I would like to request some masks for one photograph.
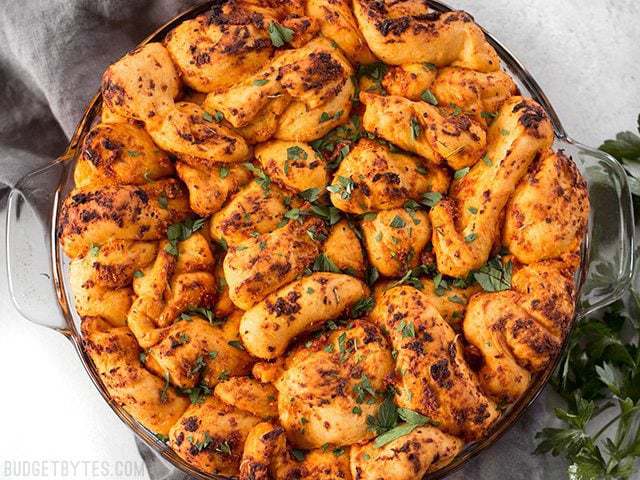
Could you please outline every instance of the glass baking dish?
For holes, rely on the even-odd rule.
[[[7,208],[6,257],[10,294],[16,309],[28,320],[57,331],[70,340],[87,372],[101,394],[115,412],[141,440],[183,472],[199,479],[221,479],[226,477],[207,474],[194,469],[135,420],[110,398],[82,344],[80,332],[80,319],[74,309],[67,271],[68,261],[56,240],[57,214],[62,202],[73,187],[72,172],[85,135],[99,119],[101,111],[101,97],[99,92],[91,101],[65,152],[51,164],[27,175],[19,181],[10,194]],[[591,205],[588,233],[583,245],[581,264],[576,280],[578,289],[575,320],[620,298],[631,279],[633,260],[633,215],[631,195],[624,170],[613,158],[602,152],[579,143],[569,137],[545,95],[531,75],[490,33],[485,34],[500,56],[505,70],[514,78],[523,95],[532,97],[546,109],[555,130],[556,140],[554,146],[571,156],[587,181]],[[431,479],[442,478],[459,468],[467,461],[495,442],[520,416],[539,394],[555,368],[560,356],[547,369],[536,377],[526,394],[505,413],[482,440],[469,444],[451,464],[425,477]],[[186,19],[194,17],[210,8],[213,2],[207,2],[177,16],[148,37],[139,45],[160,40],[172,29]],[[449,6],[429,0],[428,5],[436,11],[450,11]]]

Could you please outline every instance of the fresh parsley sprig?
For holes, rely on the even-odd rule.
[[[638,294],[632,292],[628,310],[621,301],[607,309],[602,315],[594,315],[579,322],[570,338],[567,352],[554,375],[552,384],[568,403],[566,409],[556,409],[555,414],[563,423],[562,428],[545,428],[535,436],[540,440],[536,453],[549,453],[566,457],[570,463],[568,474],[570,479],[583,480],[602,479],[606,480],[629,479],[638,471],[640,455],[640,349],[638,345],[640,334],[640,322],[637,316],[640,306]]]
[[[621,163],[627,173],[631,190],[634,195],[640,196],[640,136],[634,132],[628,131],[617,133],[615,139],[606,140],[599,148],[601,150],[611,155]],[[638,131],[640,134],[640,114],[637,119],[638,127]]]

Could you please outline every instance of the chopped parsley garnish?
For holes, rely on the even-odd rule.
[[[161,390],[160,391],[160,403],[166,403],[168,400],[168,391],[170,384],[170,376],[168,371],[165,371],[164,375],[163,376],[164,380],[164,384]]]
[[[298,194],[298,196],[305,200],[309,202],[313,202],[317,200],[319,198],[321,191],[319,188],[310,188],[308,189],[303,191]]]
[[[372,402],[376,397],[376,392],[373,387],[368,377],[364,373],[360,380],[353,388],[353,392],[356,397],[356,403],[360,404],[364,403],[368,399]]]
[[[435,106],[438,105],[438,101],[434,94],[430,91],[432,90],[426,89],[421,95],[421,99],[426,102],[430,104]]]
[[[196,307],[198,308],[193,308],[186,311],[185,313],[188,315],[198,314],[206,318],[209,322],[210,323],[214,323],[214,315],[211,309],[206,308],[202,307]]]
[[[266,85],[269,81],[268,79],[255,79],[253,83],[254,86],[262,86]]]
[[[328,191],[332,193],[339,194],[343,200],[347,200],[351,198],[352,193],[355,188],[355,182],[349,177],[339,176],[337,178],[338,182],[337,184],[333,184],[326,187]]]
[[[357,318],[361,317],[371,310],[375,306],[375,301],[373,297],[367,297],[357,301],[351,308],[351,318]]]
[[[205,401],[206,397],[210,396],[212,392],[210,388],[203,384],[199,385],[189,389],[183,389],[182,393],[189,396],[190,402],[193,404],[201,404]]]
[[[484,291],[491,292],[495,292],[507,290],[511,288],[512,264],[510,260],[504,264],[503,263],[500,256],[496,256],[488,261],[487,263],[478,270],[473,273],[473,276],[483,289]]]
[[[467,175],[470,170],[470,167],[464,167],[464,168],[457,170],[454,173],[454,177],[452,177],[456,180],[458,180],[462,178]]]
[[[221,165],[219,169],[219,174],[220,178],[224,179],[225,178],[229,175],[230,171],[229,167],[224,165]]]
[[[317,205],[312,205],[310,209],[311,213],[318,217],[322,218],[328,221],[330,225],[335,225],[341,219],[341,215],[340,211],[335,207],[331,206]]]
[[[255,182],[260,185],[264,192],[270,192],[271,179],[261,168],[257,167],[251,163],[248,162],[243,165],[255,176]]]
[[[414,337],[416,336],[415,331],[415,324],[412,322],[407,322],[401,321],[398,327],[398,331],[402,332],[401,333],[403,338]]]
[[[237,340],[232,340],[227,342],[230,346],[238,350],[244,351],[246,349],[245,348],[241,341]]]
[[[406,422],[393,427],[377,437],[374,442],[374,445],[379,448],[395,440],[412,432],[415,428],[429,424],[438,425],[433,420],[414,411],[403,408],[397,408],[397,417]]]
[[[314,272],[324,272],[341,273],[340,269],[334,263],[325,253],[320,253],[315,261],[312,268]]]
[[[432,207],[436,205],[442,198],[442,194],[439,192],[424,192],[422,198],[421,203],[425,205],[425,206]]]
[[[389,225],[393,228],[398,229],[402,228],[406,226],[406,223],[400,216],[396,215],[392,220]]]
[[[290,43],[293,37],[294,31],[290,29],[283,26],[275,21],[271,21],[268,28],[268,32],[272,43],[274,47],[282,47],[286,43]]]
[[[298,146],[287,147],[287,159],[290,160],[306,160],[308,157],[308,155],[304,149]]]
[[[196,219],[188,219],[180,223],[170,225],[167,230],[167,237],[169,242],[165,247],[165,251],[174,256],[178,256],[179,253],[177,245],[177,241],[183,241],[189,238],[192,234],[201,229],[206,221],[203,217]]]
[[[410,121],[410,124],[411,132],[413,140],[417,140],[420,136],[422,132],[421,124],[420,126],[419,122],[416,119],[412,117]]]

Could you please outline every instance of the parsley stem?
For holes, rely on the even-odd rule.
[[[640,410],[640,405],[636,405],[626,412],[622,412],[616,416],[608,422],[592,437],[594,442],[612,425],[619,420],[623,418],[636,411]],[[600,414],[601,413],[608,409],[608,408],[601,410]]]

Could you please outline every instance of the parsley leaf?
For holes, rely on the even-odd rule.
[[[410,124],[411,132],[413,140],[417,140],[420,136],[422,132],[422,128],[418,121],[414,118],[412,117],[410,121]]]
[[[325,254],[321,253],[315,260],[312,268],[314,272],[324,272],[341,273],[340,269],[336,266],[334,262]]]
[[[428,89],[421,94],[421,99],[426,102],[430,104],[435,106],[438,105],[438,101],[434,94]]]
[[[390,223],[391,228],[399,229],[405,227],[406,223],[400,216],[397,215],[396,214]]]
[[[442,198],[442,194],[439,192],[425,192],[423,195],[421,202],[423,204],[426,206],[431,207],[435,206]]]
[[[347,200],[351,198],[352,193],[356,186],[354,181],[349,177],[339,176],[337,177],[338,183],[334,183],[326,187],[327,190],[332,193],[339,194],[343,200]]]
[[[487,263],[472,274],[475,279],[486,292],[497,292],[507,290],[511,288],[512,267],[512,263],[510,260],[504,265],[500,256],[496,256],[488,261]]]
[[[373,297],[368,297],[361,299],[354,304],[351,308],[351,318],[358,318],[363,316],[373,308],[375,304],[375,301]]]
[[[283,26],[275,21],[271,21],[268,28],[269,35],[272,43],[276,47],[282,47],[286,43],[290,43],[293,37],[294,31],[290,29]]]
[[[398,425],[379,436],[375,439],[374,444],[376,447],[380,448],[393,441],[412,432],[415,428],[429,424],[438,425],[433,420],[414,411],[403,408],[397,408],[397,414],[400,419],[404,420],[405,423]]]
[[[255,182],[262,187],[263,191],[268,192],[270,191],[271,180],[269,176],[260,168],[248,162],[244,164],[244,165],[247,170],[254,174],[255,178]]]
[[[640,454],[640,359],[638,355],[640,297],[633,290],[626,303],[618,302],[605,311],[578,321],[569,340],[568,348],[553,376],[552,384],[567,403],[566,408],[556,408],[555,415],[563,422],[559,428],[545,428],[535,436],[540,441],[535,451],[539,454],[548,453],[565,456],[569,460],[568,476],[577,479],[631,479],[637,471]]]
[[[287,147],[287,159],[290,160],[305,160],[308,158],[308,154],[305,151],[305,150],[298,146]]]
[[[621,163],[628,175],[631,190],[634,195],[640,196],[640,136],[634,132],[628,131],[618,133],[614,139],[607,140],[598,148],[611,155]],[[638,131],[640,134],[640,114],[637,119],[638,127]]]

